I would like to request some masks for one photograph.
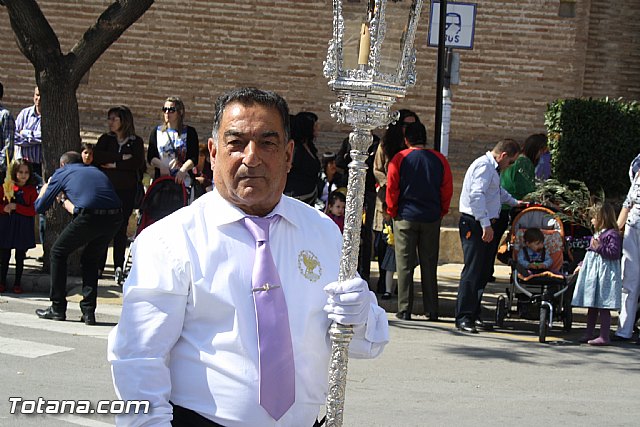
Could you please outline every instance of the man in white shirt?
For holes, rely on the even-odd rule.
[[[337,283],[342,236],[331,220],[308,205],[282,195],[292,159],[293,141],[289,139],[289,112],[285,101],[274,93],[251,88],[235,89],[217,99],[212,137],[208,142],[214,174],[215,190],[197,199],[194,203],[145,229],[134,243],[134,261],[124,289],[124,300],[120,323],[109,336],[109,353],[116,392],[122,400],[150,400],[151,410],[148,414],[131,414],[118,417],[118,424],[134,425],[289,426],[312,426],[326,397],[330,344],[328,331],[331,321],[354,325],[354,336],[349,349],[352,357],[377,357],[388,340],[387,315],[377,304],[365,281],[358,278]],[[247,218],[272,218],[268,241],[285,296],[295,368],[295,400],[282,416],[274,417],[260,405],[260,358],[257,305],[252,294],[259,290],[271,293],[274,287],[252,288],[253,260],[257,258],[256,241],[245,225]]]
[[[493,149],[474,161],[466,172],[461,193],[459,207],[460,212],[459,231],[463,250],[464,266],[461,275],[457,298],[455,315],[457,328],[464,332],[477,333],[477,327],[488,328],[480,318],[480,311],[483,292],[488,280],[493,259],[492,240],[500,236],[494,236],[493,226],[499,216],[502,203],[514,206],[519,203],[507,191],[500,187],[499,171],[505,169],[514,163],[520,151],[520,147],[514,140],[506,139],[498,142]]]

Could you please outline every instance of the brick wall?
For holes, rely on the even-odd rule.
[[[123,103],[133,108],[138,132],[146,139],[152,126],[158,122],[163,99],[169,95],[180,95],[186,104],[189,123],[195,126],[203,143],[210,131],[211,114],[214,97],[225,89],[240,85],[254,85],[278,91],[286,97],[293,111],[308,110],[319,113],[323,133],[319,140],[322,149],[335,148],[347,130],[329,117],[328,105],[335,100],[322,74],[322,65],[331,33],[332,2],[308,0],[221,0],[160,0],[102,56],[91,70],[87,84],[81,85],[78,91],[82,127],[99,132],[106,128],[105,113],[110,106]],[[523,140],[528,134],[544,131],[543,115],[547,103],[558,97],[599,96],[638,98],[640,90],[640,2],[636,0],[615,1],[615,9],[608,0],[581,0],[576,2],[576,17],[562,18],[558,16],[559,0],[485,0],[478,3],[474,50],[461,52],[461,84],[452,88],[453,103],[449,154],[458,188],[466,166],[495,141],[506,136]],[[5,104],[15,112],[31,103],[34,75],[32,68],[17,49],[5,10],[0,7],[0,78],[5,86]],[[397,106],[417,110],[433,136],[436,49],[426,46],[430,2],[425,2],[416,44],[418,51],[418,83]],[[63,51],[67,52],[110,1],[102,0],[38,0],[59,38]],[[345,14],[354,15],[365,6],[361,3],[345,3]]]

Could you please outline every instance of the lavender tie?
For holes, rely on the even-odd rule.
[[[258,333],[260,388],[259,402],[275,420],[279,420],[282,416],[292,405],[295,399],[295,377],[294,360],[286,301],[279,276],[269,246],[269,227],[271,222],[275,217],[268,218],[258,217],[244,217],[244,224],[253,236],[256,242],[255,258],[252,276],[252,292],[254,300]]]

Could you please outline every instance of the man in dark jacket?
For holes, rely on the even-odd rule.
[[[43,187],[35,204],[36,211],[42,214],[53,205],[56,200],[73,216],[73,220],[62,232],[52,247],[50,256],[51,264],[51,280],[50,299],[53,303],[49,308],[35,310],[39,318],[62,321],[66,319],[66,306],[67,262],[68,256],[78,248],[85,246],[81,256],[83,290],[83,298],[80,304],[82,315],[81,320],[88,325],[96,325],[95,312],[97,301],[98,271],[98,263],[104,251],[122,222],[122,209],[120,200],[107,176],[95,167],[83,165],[81,154],[72,151],[62,155],[60,159],[60,167]]]
[[[405,143],[408,148],[401,151],[393,157],[388,167],[386,200],[388,213],[393,219],[396,262],[398,277],[398,310],[397,317],[404,320],[410,320],[413,306],[413,271],[417,264],[416,253],[419,258],[424,309],[429,319],[434,321],[438,320],[438,296],[437,267],[439,252],[439,241],[441,218],[448,213],[453,191],[451,170],[447,160],[441,153],[426,148],[427,135],[425,126],[421,123],[417,122],[408,125],[405,131]]]

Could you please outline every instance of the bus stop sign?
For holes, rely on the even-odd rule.
[[[463,3],[447,2],[447,7],[445,29],[445,47],[450,48],[473,49],[473,43],[475,27],[476,3]],[[440,2],[431,2],[429,34],[428,37],[428,45],[438,47],[439,36]]]

